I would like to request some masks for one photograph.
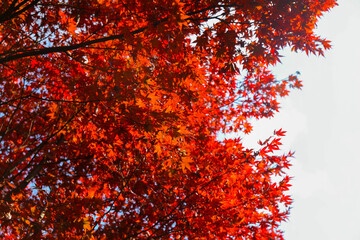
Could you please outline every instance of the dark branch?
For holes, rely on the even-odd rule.
[[[81,48],[87,47],[94,44],[99,43],[115,40],[123,40],[125,34],[118,34],[87,41],[73,45],[52,47],[47,48],[35,49],[29,51],[25,51],[21,53],[0,58],[0,65],[10,61],[16,60],[27,57],[43,55],[53,53],[57,53],[71,51]],[[228,5],[215,5],[195,11],[186,13],[190,16],[204,12],[214,9],[218,8],[241,7],[236,4],[232,4]],[[144,31],[149,27],[146,26],[130,32],[134,35]],[[155,26],[168,20],[170,18],[166,17],[152,23]],[[39,0],[35,0],[31,4],[35,3]],[[191,18],[187,19],[191,21]],[[0,20],[1,23],[1,17]]]

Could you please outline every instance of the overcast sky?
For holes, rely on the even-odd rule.
[[[360,74],[360,0],[339,1],[339,5],[322,17],[318,25],[317,32],[332,41],[333,48],[325,54],[325,58],[284,51],[283,63],[275,67],[275,73],[280,78],[300,70],[304,86],[303,90],[291,92],[289,97],[282,99],[282,108],[273,120],[262,120],[254,123],[254,134],[245,138],[248,145],[254,147],[258,139],[265,139],[272,134],[273,130],[281,128],[288,131],[287,135],[283,140],[284,145],[283,150],[293,149],[296,153],[292,168],[289,173],[293,177],[291,193],[294,201],[289,221],[283,225],[286,240],[360,240]]]

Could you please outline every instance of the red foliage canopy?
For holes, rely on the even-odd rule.
[[[216,135],[221,132],[251,132],[249,120],[253,118],[271,117],[278,109],[277,97],[288,95],[289,88],[300,88],[301,84],[296,75],[278,81],[267,68],[279,61],[279,50],[287,46],[294,50],[323,55],[323,50],[330,47],[329,42],[313,33],[318,18],[336,4],[335,0],[122,0],[2,0],[0,10],[0,184],[0,238],[6,239],[282,239],[282,233],[277,226],[286,219],[291,198],[285,193],[289,186],[289,178],[283,171],[290,166],[289,158],[292,154],[279,155],[274,151],[279,149],[282,130],[277,131],[255,151],[243,147],[240,139],[219,140]]]

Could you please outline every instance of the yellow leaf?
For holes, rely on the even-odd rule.
[[[13,184],[7,181],[6,180],[6,184],[12,188],[16,188],[17,187]]]
[[[160,154],[162,152],[162,148],[161,148],[160,144],[157,144],[154,146],[155,150],[154,152]]]
[[[159,95],[158,97],[157,92],[153,91],[155,92],[150,93],[148,96],[149,100],[150,98],[150,102],[153,106],[154,105],[158,104]]]
[[[32,215],[36,210],[36,206],[34,206],[30,208]]]
[[[88,196],[91,198],[93,198],[95,194],[97,189],[95,187],[91,187],[88,191]]]
[[[186,157],[182,157],[181,167],[184,172],[186,168],[189,169],[190,169],[191,166],[190,165],[191,161],[192,163],[193,161],[190,157],[184,156]]]
[[[50,113],[49,111],[48,115],[50,119],[55,119],[57,118],[58,106],[55,102],[52,102],[49,107]]]
[[[143,100],[139,98],[137,99],[136,100],[136,105],[140,107],[141,108],[145,108],[146,106],[146,104],[142,101]]]
[[[68,27],[68,31],[69,31],[71,35],[75,35],[76,33],[75,31],[77,30],[77,26],[76,22],[72,19],[69,19]]]
[[[166,107],[165,112],[165,113],[169,113],[173,111],[173,109],[171,105],[170,105]]]
[[[85,231],[88,231],[92,229],[90,223],[89,219],[88,218],[84,218],[83,223],[83,229],[84,227]]]

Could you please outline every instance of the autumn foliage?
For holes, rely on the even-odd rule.
[[[217,134],[233,132],[251,133],[250,119],[270,117],[279,109],[278,98],[287,95],[290,88],[301,88],[301,83],[295,74],[281,80],[276,78],[268,68],[279,62],[279,50],[287,46],[296,51],[322,55],[324,50],[330,47],[329,42],[313,33],[318,17],[337,4],[334,0],[92,0],[1,0],[0,12],[0,239],[283,239],[283,232],[277,227],[287,218],[291,199],[286,192],[290,186],[288,177],[284,172],[290,165],[291,154],[279,153],[280,137],[286,133],[282,130],[275,131],[273,136],[251,149],[243,148],[241,138],[220,140]]]

